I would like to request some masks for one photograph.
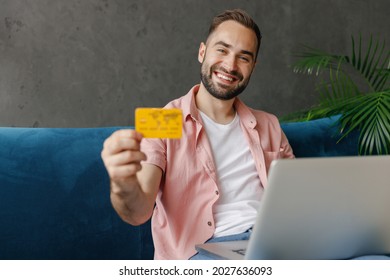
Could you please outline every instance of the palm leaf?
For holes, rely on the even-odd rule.
[[[342,100],[359,95],[360,91],[351,78],[345,72],[341,71],[340,66],[335,70],[329,69],[329,75],[328,82],[324,81],[325,80],[321,81],[319,85],[316,89],[320,94],[320,103],[322,107],[331,106],[338,103]]]
[[[382,92],[378,92],[349,99],[345,104],[344,111],[339,120],[342,135],[339,141],[358,128],[360,132],[359,141],[359,154],[388,154],[390,147],[390,90]],[[332,114],[339,111],[335,110],[328,113]]]
[[[379,82],[374,83],[373,87],[374,86],[376,90],[382,90],[389,87],[388,83],[387,85],[388,78],[390,75],[390,66],[386,66],[389,68],[385,69],[377,69],[377,72],[379,72],[379,75],[377,75],[378,81]],[[390,59],[389,60],[390,62]]]
[[[371,35],[368,43],[367,50],[363,56],[362,49],[363,49],[361,36],[360,34],[358,46],[356,46],[354,36],[351,37],[352,45],[352,49],[351,54],[352,58],[347,57],[346,61],[350,63],[353,68],[360,74],[361,79],[365,81],[370,90],[368,91],[381,91],[388,88],[387,81],[389,75],[386,70],[388,70],[390,66],[390,50],[386,52],[385,49],[385,42],[383,41],[380,48],[380,43],[378,39],[374,42]]]
[[[325,52],[305,45],[301,45],[305,50],[296,54],[296,56],[302,58],[293,65],[293,71],[296,73],[306,73],[310,75],[314,73],[318,76],[322,69],[327,69],[330,67],[334,68],[341,63],[339,61],[345,61],[347,56],[333,55]]]

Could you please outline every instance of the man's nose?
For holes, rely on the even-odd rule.
[[[228,55],[230,56],[226,56],[223,63],[224,68],[229,72],[236,71],[237,69],[237,60],[235,56],[233,55]]]

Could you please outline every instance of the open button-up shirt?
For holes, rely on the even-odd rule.
[[[143,139],[141,143],[141,149],[147,156],[147,160],[143,163],[155,165],[162,169],[163,174],[152,219],[152,230],[155,249],[155,259],[187,259],[196,253],[195,245],[203,243],[212,237],[215,229],[212,207],[219,197],[218,179],[210,145],[198,110],[195,103],[195,96],[199,88],[198,84],[192,88],[188,94],[167,104],[164,108],[180,108],[183,112],[183,133],[181,139]],[[292,150],[285,135],[281,129],[278,119],[273,115],[265,112],[249,108],[236,98],[234,105],[236,111],[240,117],[240,124],[253,156],[262,186],[267,188],[267,174],[271,161],[278,158],[294,158]]]

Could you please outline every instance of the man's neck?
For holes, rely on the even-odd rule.
[[[206,90],[202,84],[201,84],[195,98],[197,108],[205,114],[210,118],[217,123],[222,124],[228,124],[234,119],[235,115],[235,111],[233,106],[235,99],[227,100],[221,100],[214,97]]]

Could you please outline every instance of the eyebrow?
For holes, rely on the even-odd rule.
[[[223,41],[219,41],[215,43],[214,46],[219,45],[221,45],[225,47],[230,49],[231,47],[232,49],[232,45],[229,44]],[[246,50],[241,50],[241,53],[244,54],[248,55],[252,57],[254,60],[254,53]]]

